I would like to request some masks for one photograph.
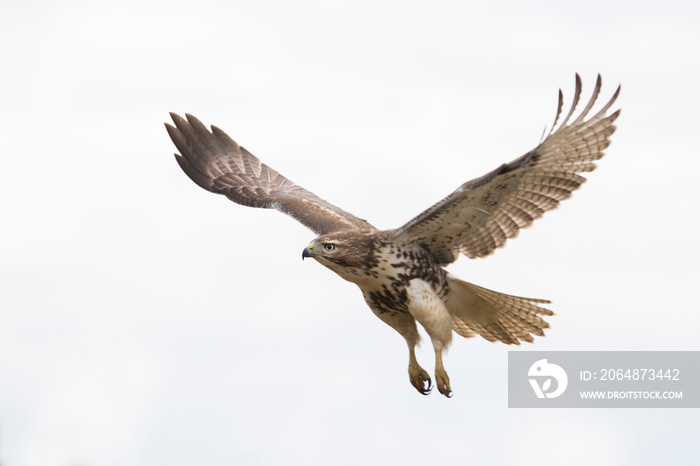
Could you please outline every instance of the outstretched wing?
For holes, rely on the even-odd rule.
[[[606,114],[619,95],[620,86],[611,99],[598,113],[586,120],[599,94],[602,82],[599,76],[591,99],[579,116],[570,122],[580,98],[582,81],[577,73],[575,93],[571,109],[559,127],[554,131],[562,111],[562,93],[560,89],[557,113],[553,127],[545,140],[532,151],[484,176],[465,183],[450,195],[395,231],[394,240],[400,243],[419,243],[431,252],[437,261],[443,264],[452,263],[461,252],[470,258],[485,257],[506,244],[506,239],[516,237],[520,229],[529,226],[546,211],[556,208],[561,200],[567,199],[586,179],[578,173],[593,171],[596,166],[593,162],[604,155],[603,150],[609,146],[611,136],[615,130],[614,122],[619,115],[620,109],[608,116]]]
[[[186,120],[176,114],[170,113],[175,126],[166,123],[166,128],[171,138],[181,155],[175,154],[176,160],[188,176],[201,187],[216,194],[222,194],[234,202],[251,207],[274,208],[291,216],[318,234],[322,234],[354,228],[367,229],[375,229],[369,223],[329,203],[294,183],[263,163],[244,148],[240,146],[219,128],[212,126],[210,131],[196,118],[186,113]]]

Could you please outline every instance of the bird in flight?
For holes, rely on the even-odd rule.
[[[189,113],[185,119],[171,112],[174,126],[166,123],[166,129],[180,154],[174,154],[181,168],[199,186],[245,206],[276,209],[296,219],[319,235],[303,249],[302,258],[311,258],[359,287],[367,304],[377,317],[396,330],[406,341],[409,353],[408,371],[410,383],[422,394],[427,395],[432,389],[432,378],[418,363],[414,350],[420,339],[416,321],[422,325],[431,339],[435,354],[435,384],[441,394],[450,397],[452,393],[449,378],[443,364],[442,353],[451,343],[452,331],[465,338],[480,335],[488,341],[519,345],[521,341],[533,342],[533,335],[542,336],[549,325],[542,317],[554,314],[542,306],[547,300],[518,297],[494,291],[460,280],[443,268],[463,254],[472,259],[488,256],[546,212],[555,208],[586,180],[580,173],[593,171],[610,142],[620,110],[607,114],[620,92],[620,86],[609,101],[594,114],[590,115],[603,83],[599,75],[591,99],[578,116],[573,117],[581,95],[581,80],[577,73],[573,101],[570,110],[557,127],[562,112],[563,96],[560,89],[555,121],[545,139],[533,150],[481,177],[466,182],[445,198],[395,230],[382,230],[328,202],[298,185],[265,164],[214,125],[209,129]]]

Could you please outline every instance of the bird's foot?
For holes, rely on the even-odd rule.
[[[436,384],[440,393],[449,398],[451,398],[453,394],[452,390],[451,390],[449,377],[444,369],[438,369],[435,374],[436,378]]]
[[[409,365],[409,376],[411,384],[423,395],[427,395],[431,392],[432,388],[432,383],[431,379],[429,375],[423,368],[416,364],[417,365]]]

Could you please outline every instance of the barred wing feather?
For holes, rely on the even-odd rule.
[[[201,187],[211,192],[224,195],[232,201],[246,206],[262,208],[274,208],[293,217],[317,233],[322,234],[349,229],[375,230],[369,223],[320,198],[311,192],[297,185],[273,169],[264,164],[260,160],[238,144],[219,128],[212,126],[210,131],[194,116],[187,114],[185,119],[171,112],[174,125],[166,124],[166,129],[181,155],[176,154],[176,160],[188,176]]]
[[[498,168],[484,176],[465,183],[451,194],[394,232],[393,239],[399,243],[419,243],[431,252],[438,262],[444,265],[453,262],[461,252],[470,258],[486,257],[504,245],[507,239],[516,237],[521,229],[530,225],[547,211],[555,208],[586,180],[580,173],[592,171],[596,166],[594,162],[603,156],[615,129],[614,122],[621,111],[606,115],[620,93],[620,86],[610,100],[594,116],[588,116],[600,92],[602,81],[599,75],[591,99],[578,117],[571,121],[581,94],[581,80],[577,73],[575,93],[571,109],[557,128],[557,123],[561,115],[563,98],[560,90],[557,114],[552,130],[538,147],[519,158]]]

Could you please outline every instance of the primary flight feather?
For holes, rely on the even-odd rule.
[[[442,361],[442,351],[450,344],[453,331],[464,337],[479,335],[488,340],[514,344],[533,341],[533,335],[542,336],[549,326],[541,316],[554,314],[540,305],[550,301],[512,296],[486,289],[458,279],[442,268],[463,254],[470,258],[484,257],[494,252],[545,212],[555,208],[586,180],[580,173],[592,171],[610,142],[620,110],[607,114],[620,93],[620,86],[609,101],[591,117],[591,111],[603,85],[599,75],[590,101],[577,117],[572,120],[581,95],[581,80],[578,74],[571,109],[557,127],[564,102],[560,91],[555,121],[549,134],[535,149],[481,177],[465,183],[451,194],[404,225],[394,230],[378,230],[367,222],[322,199],[270,168],[214,125],[210,130],[189,113],[185,119],[171,112],[174,125],[166,124],[166,129],[180,154],[175,155],[180,166],[195,183],[211,192],[224,195],[236,203],[252,207],[274,208],[293,217],[319,235],[303,250],[302,257],[311,257],[343,278],[358,285],[371,311],[405,337],[409,350],[409,380],[421,394],[428,394],[433,386],[430,376],[417,362],[414,350],[420,339],[415,321],[424,327],[432,341],[436,356],[435,379],[440,394],[451,396],[450,382]]]

